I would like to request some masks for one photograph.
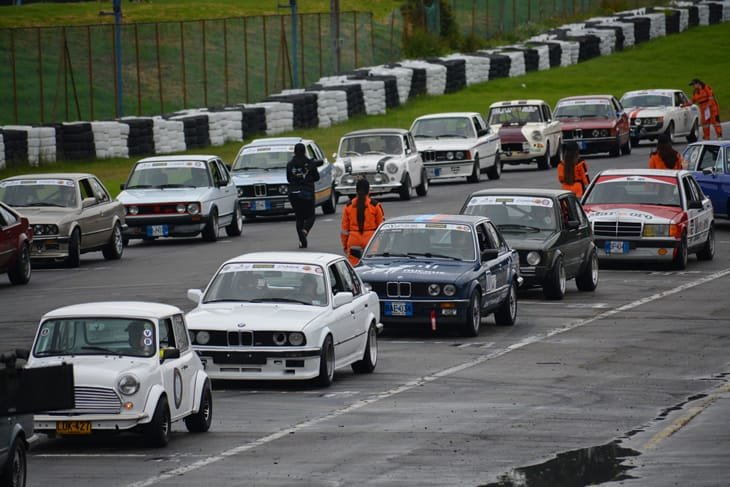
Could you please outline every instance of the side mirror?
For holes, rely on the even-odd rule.
[[[352,302],[354,298],[353,294],[350,292],[339,292],[333,296],[333,307],[336,308]]]
[[[705,175],[711,175],[714,173],[713,169],[709,168],[706,168],[702,169],[702,174]]]
[[[314,163],[316,167],[320,167],[324,165],[324,160],[320,159],[317,159],[312,162]]]
[[[568,220],[566,227],[568,230],[572,230],[576,229],[580,227],[580,222],[577,220]]]
[[[120,190],[124,190],[126,186],[125,183],[120,183]]]
[[[164,348],[160,350],[160,361],[162,362],[168,359],[173,359],[180,358],[180,350],[176,348]]]
[[[199,304],[202,298],[203,293],[201,289],[190,289],[187,291],[187,295],[188,299],[197,304]]]
[[[692,200],[688,202],[688,209],[703,209],[702,201]]]
[[[481,260],[482,262],[492,260],[498,257],[499,253],[499,249],[495,249],[489,248],[491,249],[486,249],[481,251]]]
[[[96,198],[92,197],[87,197],[82,200],[82,206],[83,208],[87,208],[96,204],[97,202]]]
[[[363,249],[360,247],[354,246],[350,248],[350,255],[359,259],[361,259],[363,255]]]

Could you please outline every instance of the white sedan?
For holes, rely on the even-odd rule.
[[[323,253],[262,252],[241,255],[224,263],[218,270],[205,290],[190,289],[187,296],[199,305],[187,315],[194,347],[204,364],[211,379],[266,380],[301,380],[314,379],[320,386],[330,386],[335,369],[350,365],[356,373],[371,373],[377,364],[377,335],[382,326],[379,322],[380,310],[377,295],[364,285],[346,259],[339,255]]]
[[[27,364],[29,368],[71,363],[74,370],[75,407],[71,410],[53,411],[35,416],[35,430],[52,436],[89,435],[95,432],[137,431],[143,434],[148,446],[163,446],[168,443],[171,423],[182,419],[190,432],[206,432],[211,425],[213,408],[210,382],[197,355],[192,350],[183,313],[179,308],[163,304],[142,302],[99,302],[68,306],[50,312],[42,317]]]
[[[698,106],[692,104],[683,91],[674,89],[651,89],[647,90],[631,91],[624,94],[621,99],[621,103],[629,115],[630,129],[632,145],[637,146],[640,140],[647,139],[654,140],[661,134],[669,135],[673,142],[677,142],[676,137],[684,136],[690,143],[698,141],[700,123]]]
[[[458,112],[425,115],[416,119],[411,126],[411,130],[428,175],[429,180],[466,176],[468,182],[479,182],[484,171],[490,179],[497,179],[501,176],[500,149],[500,141],[498,133],[491,130],[478,112]]]

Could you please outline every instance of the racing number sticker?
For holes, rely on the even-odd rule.
[[[177,409],[179,409],[182,403],[183,395],[183,382],[181,374],[179,369],[175,367],[174,371],[173,392],[175,407]]]

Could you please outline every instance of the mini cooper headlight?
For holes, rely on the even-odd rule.
[[[288,186],[286,185],[280,185],[278,188],[278,192],[283,195],[288,193]]]
[[[286,344],[287,340],[287,334],[283,332],[277,332],[273,334],[272,339],[274,344],[279,346],[284,345]]]
[[[334,177],[337,178],[341,177],[344,173],[344,169],[340,166],[338,165],[334,165],[333,169]]]
[[[388,162],[385,167],[386,171],[390,174],[395,174],[397,173],[399,169],[397,164],[393,162]]]
[[[195,340],[197,344],[204,345],[208,344],[210,340],[210,333],[206,331],[199,331],[195,336]]]
[[[669,224],[645,224],[643,228],[642,235],[644,237],[669,237]]]
[[[448,284],[443,287],[443,294],[450,297],[455,295],[456,293],[456,286],[452,284]]]
[[[127,214],[132,215],[137,215],[139,212],[139,210],[137,206],[128,206],[127,208],[126,206],[127,212]]]
[[[440,293],[441,289],[439,285],[437,284],[430,284],[428,287],[428,294],[431,296],[438,296]]]
[[[180,203],[176,205],[176,211],[179,213],[184,213],[186,210],[186,205],[182,203]]]
[[[139,389],[140,385],[139,381],[136,376],[130,374],[126,374],[119,377],[117,381],[117,388],[121,394],[129,396],[135,394]]]
[[[543,136],[541,132],[537,130],[536,130],[531,133],[531,137],[535,140],[537,141],[541,141],[543,138]]]
[[[305,338],[303,333],[297,332],[296,332],[289,333],[288,339],[291,346],[300,346],[304,344]]]
[[[446,156],[447,160],[453,160],[454,158],[454,153],[450,151],[446,153]]]
[[[532,266],[538,265],[540,263],[541,257],[540,253],[536,251],[531,251],[527,254],[526,259],[527,263]]]
[[[200,212],[200,208],[199,204],[195,203],[189,203],[187,206],[187,210],[191,215],[195,215],[199,213]]]

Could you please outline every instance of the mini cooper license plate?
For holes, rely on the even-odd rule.
[[[253,208],[255,211],[259,211],[266,210],[270,209],[270,202],[266,200],[255,200],[253,203]]]
[[[630,247],[629,242],[625,241],[607,241],[604,245],[604,250],[606,254],[625,254],[629,253]]]
[[[150,237],[154,237],[167,236],[169,235],[169,230],[167,225],[149,225],[146,230],[147,230],[146,234]]]
[[[384,311],[385,316],[406,316],[408,317],[413,316],[413,304],[410,302],[385,302]]]
[[[57,434],[66,435],[90,435],[92,431],[91,422],[85,421],[59,421],[56,425],[56,430]]]

